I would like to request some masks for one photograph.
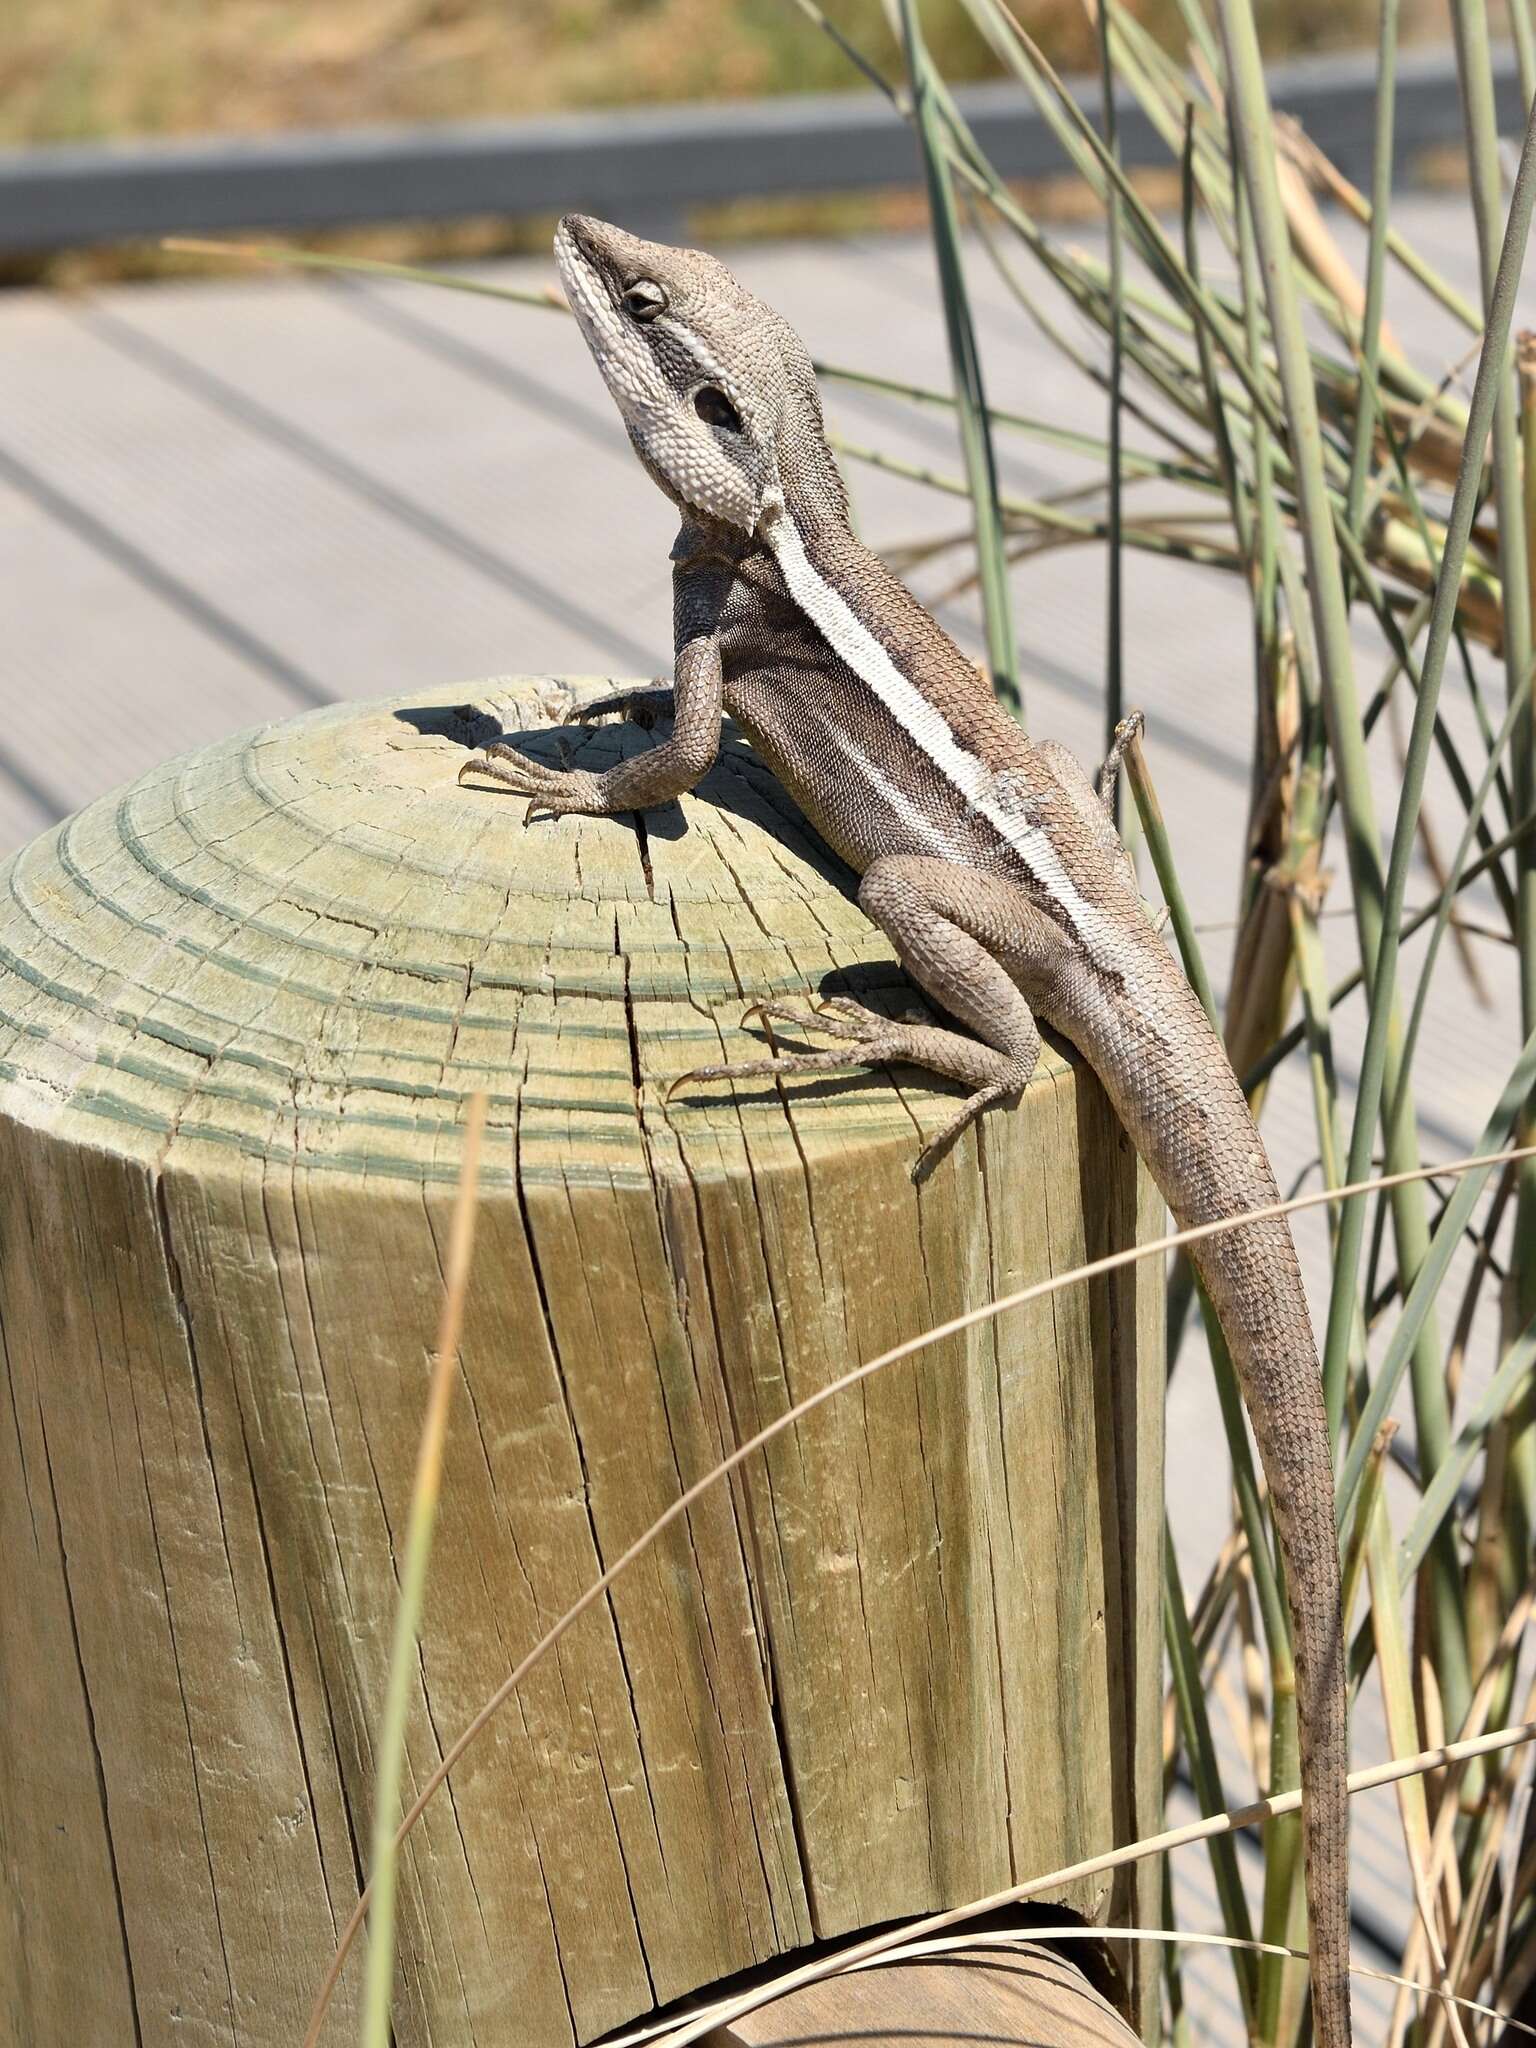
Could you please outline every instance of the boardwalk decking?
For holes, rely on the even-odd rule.
[[[670,665],[669,512],[636,464],[584,348],[561,316],[405,286],[243,277],[56,296],[19,292],[0,298],[0,542],[10,599],[0,658],[0,852],[170,753],[331,698],[361,698],[517,670],[664,674]],[[1232,577],[1132,555],[1127,566],[1127,695],[1147,710],[1152,764],[1218,981],[1226,971],[1252,720],[1245,597]],[[927,245],[896,239],[745,247],[734,258],[743,276],[796,322],[819,356],[925,384],[947,384],[943,337]],[[1043,554],[1014,578],[1030,725],[1095,759],[1100,751],[1104,557],[1096,548]],[[1426,1021],[1418,1069],[1424,1153],[1448,1158],[1475,1139],[1519,1044],[1513,954],[1476,940],[1494,1002],[1479,1009],[1446,948]],[[1098,428],[1103,401],[1034,333],[978,255],[971,265],[994,401],[1055,421]],[[1171,1506],[1189,1585],[1200,1578],[1226,1525],[1219,1419],[1193,1344],[1170,1393]],[[1408,1896],[1391,1794],[1359,1803],[1356,1852],[1362,1959],[1375,1962],[1403,1934]],[[847,436],[954,474],[959,465],[949,418],[839,386],[827,395],[830,421]],[[962,504],[860,466],[849,470],[862,530],[878,548],[963,526]],[[1464,201],[1419,196],[1400,201],[1397,223],[1462,290],[1476,293],[1475,248]],[[1305,1179],[1316,1152],[1306,1075],[1295,1062],[1276,1084],[1264,1119],[1283,1184]],[[1435,371],[1463,354],[1466,336],[1396,278],[1388,310],[1422,366]],[[1004,486],[1035,495],[1081,479],[1083,466],[1030,442],[1003,440]],[[1227,1964],[1207,1951],[1190,1962],[1213,2038],[1233,2039]],[[1182,1911],[1192,1926],[1218,1925],[1200,1850],[1177,1862]],[[1365,1694],[1355,1735],[1361,1761],[1386,1753],[1374,1691]],[[1384,721],[1372,746],[1383,816],[1390,820],[1396,773]],[[1346,1080],[1359,1053],[1360,1011],[1347,1004],[1336,1021]],[[1478,753],[1463,683],[1448,679],[1446,718]],[[1324,1272],[1321,1212],[1299,1225],[1310,1276]],[[974,604],[962,598],[942,608],[953,631],[977,646]],[[1460,812],[1437,780],[1430,802],[1454,845]],[[954,554],[914,581],[931,596],[960,571]],[[519,262],[501,274],[542,283],[551,266]],[[1382,2013],[1391,1996],[1362,1985],[1362,2012]],[[1331,926],[1339,966],[1352,963],[1346,925]],[[1249,1783],[1235,1751],[1227,1790],[1240,1797]],[[1486,1372],[1491,1338],[1485,1329],[1469,1382]]]

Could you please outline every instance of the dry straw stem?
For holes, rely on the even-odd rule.
[[[1477,1818],[1477,1825],[1485,1829],[1484,1855],[1469,1905],[1459,1925],[1455,1950],[1443,1979],[1449,1990],[1464,1982],[1470,1988],[1489,1977],[1496,1988],[1504,1980],[1506,1943],[1513,1905],[1529,1893],[1529,1880],[1522,1892],[1517,1879],[1507,1872],[1501,1902],[1492,1931],[1487,1931],[1488,1900],[1494,1874],[1505,1851],[1505,1837],[1514,1816],[1515,1822],[1509,1843],[1516,1848],[1524,1838],[1524,1815],[1533,1789],[1528,1778],[1515,1797],[1518,1765],[1513,1761],[1495,1782],[1492,1798]],[[1526,1715],[1536,1709],[1536,1687],[1534,1683],[1527,1694]],[[1509,2003],[1519,2003],[1523,1994],[1507,1979]],[[1426,2048],[1439,2048],[1438,2015]]]
[[[166,252],[231,258],[254,264],[359,273],[408,282],[417,282],[568,314],[569,306],[557,288],[551,285],[535,292],[466,277],[459,274],[358,257],[344,257],[277,244],[260,244],[180,237],[164,238],[159,245]]]
[[[1162,1943],[1174,1948],[1205,1945],[1305,1962],[1306,1951],[1221,1932],[1118,1926],[1054,1925],[1033,1923],[1017,1929],[996,1929],[928,1939],[903,1939],[885,1952],[845,1963],[840,1956],[829,1958],[827,1975],[847,1975],[887,1964],[985,1948],[1008,1950],[1020,1944],[1120,1940]],[[1536,2028],[1475,2000],[1371,1966],[1353,1963],[1351,1974],[1431,1997],[1481,2017],[1498,2020],[1514,2032],[1536,2038]],[[681,2039],[672,2022],[649,2021],[610,2037],[606,2048],[669,2048]],[[689,2023],[707,2016],[713,2026],[724,2018],[728,2001],[720,1999],[689,2014]],[[769,1980],[766,2003],[782,1995],[779,1982]]]
[[[1378,1488],[1372,1501],[1364,1548],[1371,1587],[1370,1616],[1376,1644],[1376,1658],[1389,1744],[1399,1754],[1417,1737],[1408,1647],[1405,1639],[1391,1529],[1384,1499]],[[1431,1854],[1431,1832],[1424,1786],[1418,1779],[1403,1780],[1398,1789],[1399,1812],[1408,1871],[1418,1914],[1418,1927],[1438,1981],[1445,1981],[1445,1952],[1435,1921],[1432,1889],[1428,1877]],[[1458,2048],[1469,2048],[1458,2017],[1452,2016]]]
[[[1242,1626],[1245,1604],[1237,1594],[1236,1582],[1247,1567],[1247,1537],[1239,1521],[1233,1524],[1192,1608],[1187,1614],[1188,1630],[1202,1688],[1210,1681],[1221,1686],[1221,1662],[1232,1634]],[[1163,1698],[1162,1751],[1165,1788],[1171,1783],[1179,1748],[1177,1687],[1170,1681]],[[1263,1782],[1262,1758],[1251,1748],[1251,1732],[1238,1725],[1239,1736],[1250,1745],[1248,1760],[1256,1781]]]
[[[534,1646],[451,1745],[427,1779],[393,1837],[397,1853],[436,1790],[525,1677],[634,1562],[706,1492],[769,1443],[832,1398],[906,1357],[1020,1306],[1132,1264],[1266,1220],[1417,1181],[1461,1176],[1536,1155],[1535,1144],[1476,1155],[1403,1173],[1374,1177],[1351,1186],[1318,1190],[1128,1247],[969,1310],[893,1347],[813,1392],[744,1442],[685,1491],[598,1576]],[[364,1888],[317,1994],[302,2048],[316,2048],[329,1999],[369,1907],[371,1887]],[[1294,1809],[1288,1797],[1202,1823],[1178,1840],[1196,1840]],[[1159,1837],[1149,1846],[1144,1844],[1039,1881],[1047,1887],[1175,1844]],[[1435,1751],[1419,1769],[1455,1759]],[[1366,1772],[1361,1784],[1390,1781]],[[990,1903],[1007,1903],[1008,1894]],[[1486,1738],[1490,1748],[1503,1743]]]
[[[1275,159],[1282,202],[1295,246],[1313,272],[1337,302],[1341,331],[1351,340],[1362,328],[1365,315],[1365,291],[1353,268],[1347,262],[1326,223],[1301,172],[1282,149]],[[1395,358],[1404,359],[1404,351],[1385,319],[1380,326],[1381,343]]]
[[[1362,227],[1371,228],[1373,211],[1369,200],[1347,179],[1293,118],[1278,115],[1274,126],[1278,146],[1310,182],[1325,189]],[[1482,314],[1425,263],[1399,233],[1387,225],[1385,231],[1385,249],[1419,284],[1469,330],[1481,338]]]
[[[1536,1600],[1536,1582],[1528,1586],[1513,1606],[1495,1649],[1478,1683],[1463,1727],[1468,1735],[1480,1734],[1502,1673],[1518,1649]],[[1458,1769],[1443,1788],[1425,1875],[1431,1894],[1456,1875],[1454,1859],[1455,1827],[1461,1811],[1456,1795],[1462,1773]],[[1424,1946],[1422,1926],[1414,1925],[1403,1960],[1410,1973],[1420,1965]],[[1395,2006],[1388,2040],[1401,2041],[1407,2022],[1405,2002],[1401,1995]],[[1448,1917],[1455,1917],[1448,1899]]]
[[[394,1628],[376,1774],[370,1888],[373,1894],[362,2027],[363,2048],[388,2048],[395,1945],[395,1893],[398,1849],[394,1817],[399,1811],[408,1709],[417,1656],[417,1640],[441,1481],[443,1454],[472,1256],[481,1146],[488,1104],[487,1093],[477,1090],[467,1102],[462,1157],[450,1229],[443,1300],[409,1507],[402,1578]]]

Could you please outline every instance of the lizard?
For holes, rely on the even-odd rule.
[[[813,363],[797,332],[708,253],[650,242],[574,213],[560,220],[554,253],[568,302],[643,467],[682,515],[673,549],[674,680],[670,693],[627,692],[588,704],[574,716],[671,714],[668,736],[601,772],[533,760],[502,739],[464,764],[529,798],[527,814],[622,814],[664,805],[694,786],[715,760],[728,713],[824,838],[859,875],[858,901],[947,1024],[892,1019],[842,996],[815,1008],[765,1001],[756,1011],[833,1041],[791,1049],[769,1029],[771,1055],[682,1077],[702,1081],[901,1064],[932,1070],[964,1088],[965,1100],[913,1169],[918,1178],[975,1117],[1024,1090],[1041,1051],[1040,1021],[1073,1043],[1091,1067],[1181,1227],[1210,1223],[1279,1202],[1274,1171],[1218,1036],[1151,919],[1108,807],[1119,756],[1136,723],[1126,722],[1096,785],[1064,745],[1030,739],[941,626],[853,531],[845,486],[826,438]],[[1272,1216],[1197,1243],[1191,1253],[1233,1357],[1265,1470],[1285,1567],[1295,1653],[1314,2030],[1316,2048],[1348,2048],[1347,1716],[1332,1460],[1315,1345],[1289,1222]]]

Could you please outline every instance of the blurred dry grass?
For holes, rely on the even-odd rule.
[[[257,133],[281,129],[474,118],[566,108],[848,87],[850,72],[829,41],[811,31],[791,0],[489,0],[328,0],[319,8],[288,0],[9,0],[0,14],[0,143],[55,142],[134,134]],[[1370,36],[1371,0],[1264,0],[1259,20],[1274,53],[1355,42]],[[1091,68],[1095,61],[1092,25],[1081,0],[1021,0],[1017,11],[1062,68]],[[927,42],[952,82],[989,74],[995,67],[957,0],[926,0]],[[888,71],[896,64],[881,0],[828,0],[827,12]],[[1135,11],[1154,29],[1172,25],[1173,0],[1141,0]],[[1439,0],[1415,0],[1424,31],[1446,32]]]
[[[789,0],[451,0],[326,0],[320,9],[289,0],[8,0],[0,10],[0,146],[147,135],[260,134],[279,130],[516,116],[554,110],[850,88],[852,73],[842,57]],[[910,190],[739,203],[695,210],[685,226],[703,240],[916,228],[927,218],[916,176]],[[547,251],[552,220],[503,218],[353,229],[297,237],[302,246],[398,261],[460,261]],[[145,243],[0,259],[0,285],[43,283],[60,289],[208,267]],[[1371,37],[1374,0],[1261,0],[1260,23],[1273,55],[1356,44]],[[1064,70],[1091,70],[1098,59],[1086,0],[1015,0],[1016,11]],[[946,75],[956,83],[997,72],[961,0],[923,0],[927,39]],[[890,76],[901,69],[882,0],[826,0],[826,12]],[[1085,188],[1067,175],[1020,196],[1044,219],[1074,218],[1084,210]],[[1444,35],[1443,0],[1404,0],[1407,34]],[[1134,12],[1155,31],[1172,33],[1177,0],[1135,0]]]

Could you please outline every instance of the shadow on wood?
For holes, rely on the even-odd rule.
[[[1156,1229],[1161,1207],[1091,1077],[1052,1052],[1019,1107],[970,1133],[921,1191],[908,1168],[953,1099],[911,1074],[664,1093],[679,1073],[760,1049],[739,1022],[748,999],[859,982],[912,999],[840,872],[739,742],[685,805],[645,820],[522,821],[522,802],[455,784],[464,749],[492,725],[542,726],[570,697],[549,678],[434,702],[330,709],[204,750],[85,810],[8,863],[0,910],[0,1573],[6,1723],[0,1763],[0,2038],[11,2048],[102,2042],[292,2043],[358,1885],[395,1582],[468,1090],[491,1093],[479,1234],[409,1746],[410,1790],[536,1636],[629,1540],[730,1445],[850,1365],[958,1311]],[[1162,1278],[1154,1261],[939,1344],[817,1413],[699,1506],[562,1642],[429,1809],[403,1869],[400,2047],[454,2038],[584,2041],[683,1993],[811,1942],[976,1895],[1149,1832],[1159,1815]],[[1088,1918],[1155,1916],[1155,1870],[1073,1886],[1060,1903]],[[643,738],[613,727],[570,739],[592,765]],[[350,1975],[326,2038],[355,2026]]]

